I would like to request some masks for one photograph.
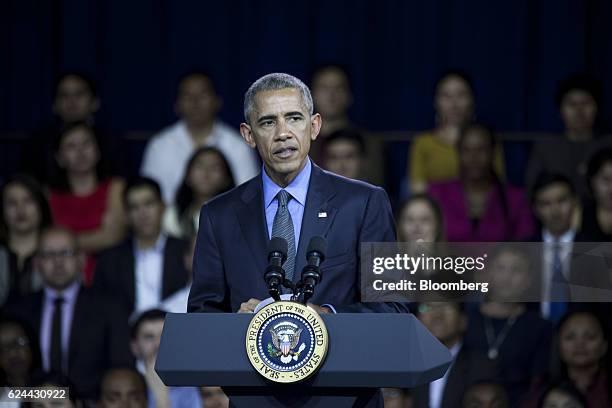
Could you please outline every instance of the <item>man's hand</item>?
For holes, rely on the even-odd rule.
[[[316,311],[320,314],[326,314],[333,313],[331,309],[327,307],[315,305],[310,303],[306,304]]]
[[[246,302],[242,303],[238,311],[238,313],[253,313],[255,309],[255,308],[261,301],[257,299],[251,298]]]

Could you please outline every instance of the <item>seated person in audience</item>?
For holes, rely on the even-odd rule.
[[[324,169],[348,178],[365,180],[367,177],[364,166],[365,162],[365,144],[363,136],[357,131],[350,129],[342,129],[336,131],[331,134],[323,141],[322,150],[322,166]]]
[[[147,385],[143,376],[137,371],[131,368],[115,368],[107,371],[104,375],[100,385],[100,391],[99,408],[145,408],[149,405]]]
[[[453,357],[452,365],[443,377],[431,383],[417,387],[411,391],[414,408],[452,408],[460,405],[463,394],[469,386],[483,380],[493,380],[497,375],[497,368],[494,361],[488,359],[479,352],[474,352],[464,345],[463,338],[468,324],[467,317],[462,304],[449,302],[426,302],[420,304],[418,308],[418,318],[433,335],[449,349]]]
[[[191,287],[192,281],[193,260],[197,235],[194,234],[189,240],[189,244],[186,248],[183,258],[184,267],[187,274],[187,284],[181,289],[175,292],[161,302],[159,308],[171,313],[186,313],[187,311],[188,298]]]
[[[311,156],[318,142],[324,142],[327,137],[336,131],[355,127],[351,121],[348,114],[348,110],[353,101],[350,80],[348,70],[343,66],[331,64],[333,65],[323,65],[316,68],[311,76],[311,87],[313,100],[315,109],[322,117],[322,125],[318,140],[311,145]],[[316,157],[312,157],[316,162]]]
[[[528,201],[522,189],[507,185],[500,179],[494,169],[494,154],[496,147],[495,136],[489,128],[480,124],[472,124],[464,128],[457,143],[460,170],[458,179],[432,184],[429,188],[429,195],[436,200],[441,207],[448,241],[486,242],[493,241],[522,240],[533,234],[533,221]]]
[[[432,243],[444,241],[444,228],[441,210],[437,202],[425,194],[415,194],[403,203],[397,213],[397,228],[398,242],[421,242]]]
[[[487,270],[489,286],[486,299],[477,308],[470,310],[468,328],[463,343],[472,350],[480,351],[492,361],[496,361],[500,370],[500,379],[506,388],[513,406],[519,401],[536,381],[545,377],[549,366],[548,358],[552,334],[552,324],[540,317],[537,312],[529,310],[524,302],[518,302],[517,299],[529,298],[534,288],[538,289],[533,280],[533,272],[528,253],[516,246],[505,246],[488,255]]]
[[[166,313],[158,309],[151,309],[141,314],[132,326],[132,332],[131,349],[137,360],[137,369],[145,378],[149,389],[148,402],[150,408],[159,408],[163,407],[174,408],[202,408],[202,403],[199,389],[195,387],[169,387],[165,386],[155,371],[155,363],[157,356]]]
[[[216,92],[213,82],[209,75],[204,73],[195,72],[183,76],[179,82],[175,108],[179,121],[164,129],[150,140],[145,150],[141,170],[141,174],[157,181],[161,187],[165,204],[170,204],[174,199],[183,175],[182,171],[195,150],[202,146],[212,146],[220,150],[228,161],[236,184],[240,184],[255,176],[260,170],[254,153],[236,131],[218,119],[217,114],[221,106],[221,98]]]
[[[456,147],[460,137],[461,129],[469,123],[474,118],[474,91],[472,83],[466,74],[455,71],[451,71],[442,75],[436,84],[434,100],[435,118],[435,129],[416,135],[411,145],[407,179],[410,183],[410,190],[414,193],[424,192],[431,183],[453,180],[458,177],[460,166]],[[503,174],[503,154],[500,145],[495,151],[494,167],[497,176],[501,178]]]
[[[76,396],[82,398],[95,398],[99,382],[104,371],[113,366],[132,364],[132,359],[129,350],[129,333],[126,315],[123,310],[110,300],[101,296],[80,283],[85,260],[83,253],[79,249],[76,237],[68,230],[58,227],[52,227],[42,232],[38,253],[35,261],[43,282],[43,290],[25,297],[12,308],[11,312],[27,321],[36,332],[36,338],[40,343],[43,370],[63,372],[74,384]]]
[[[33,408],[72,408],[81,407],[81,401],[75,397],[74,386],[72,382],[64,375],[58,372],[54,372],[50,373],[40,373],[28,386],[38,389],[53,390],[59,391],[61,389],[67,389],[66,398],[60,399],[39,398],[32,401],[29,405],[26,402],[25,406]]]
[[[186,166],[184,176],[175,198],[173,206],[168,207],[163,218],[163,229],[169,234],[185,239],[198,232],[200,210],[203,204],[216,196],[233,188],[235,184],[229,164],[221,152],[213,147],[201,147],[194,152]]]
[[[40,351],[38,347],[38,340],[26,323],[19,319],[3,318],[0,322],[0,407],[7,408],[19,408],[19,402],[8,398],[8,389],[2,390],[2,387],[25,387],[29,385],[32,377],[41,367],[41,362]]]
[[[587,161],[597,147],[606,141],[595,141],[595,126],[597,114],[601,106],[602,92],[601,87],[593,78],[580,74],[575,74],[562,81],[557,91],[556,101],[564,127],[564,135],[551,140],[543,140],[535,143],[532,149],[526,172],[527,187],[531,188],[540,174],[544,172],[562,174],[569,178],[576,187],[580,195],[586,193],[586,183],[585,178]]]
[[[201,393],[204,405],[207,408],[229,408],[229,400],[227,396],[220,387],[201,387]]]
[[[483,382],[471,385],[464,394],[462,408],[510,408],[509,400],[506,392],[502,385],[492,382]]]
[[[588,186],[590,193],[583,206],[581,232],[585,241],[591,241],[612,242],[612,148],[606,148],[595,153],[589,161],[587,169],[587,174]]]
[[[123,180],[109,176],[96,134],[92,128],[82,122],[66,127],[57,140],[55,148],[56,158],[56,167],[55,176],[49,191],[49,201],[54,222],[73,231],[76,235],[79,247],[88,254],[84,277],[86,284],[90,284],[95,264],[94,254],[119,243],[125,234],[125,219],[121,203],[121,196],[124,184]]]
[[[188,246],[186,241],[166,235],[161,228],[162,215],[165,209],[159,185],[152,179],[139,177],[130,181],[124,191],[124,203],[132,235],[124,242],[100,255],[94,279],[94,289],[114,297],[129,314],[157,307],[161,301],[177,291],[184,288],[187,282],[187,273],[184,266],[183,258]]]
[[[551,386],[543,395],[537,407],[540,408],[580,408],[599,407],[597,406],[606,407],[603,405],[589,405],[583,394],[579,391],[570,383],[563,383]]]
[[[66,72],[59,77],[56,83],[55,94],[52,109],[55,116],[53,122],[45,125],[39,129],[23,144],[22,157],[22,170],[31,175],[42,184],[48,181],[48,176],[53,170],[54,165],[53,146],[54,140],[65,126],[74,123],[82,122],[94,127],[94,114],[98,111],[100,104],[94,81],[84,73],[72,72]]]
[[[18,175],[8,178],[0,190],[0,309],[5,303],[14,301],[21,296],[39,289],[41,285],[39,276],[34,272],[33,263],[34,256],[37,249],[41,230],[51,225],[51,213],[45,196],[40,186],[34,179],[24,175]]]

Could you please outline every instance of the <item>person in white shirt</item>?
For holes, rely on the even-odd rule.
[[[149,142],[145,150],[141,171],[141,175],[153,178],[160,184],[165,202],[169,204],[174,200],[176,192],[184,174],[185,166],[195,149],[202,146],[212,146],[218,148],[228,160],[236,184],[241,184],[258,174],[259,166],[254,153],[236,131],[216,118],[221,105],[221,99],[217,94],[210,76],[204,73],[195,72],[184,76],[179,82],[175,110],[180,119],[154,136]]]

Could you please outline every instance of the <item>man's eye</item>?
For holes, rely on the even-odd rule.
[[[290,117],[289,120],[293,122],[296,122],[301,120],[302,118],[299,116],[293,116],[295,117]]]
[[[265,121],[261,122],[261,126],[268,127],[272,126],[274,123],[273,121],[269,120],[267,121]]]

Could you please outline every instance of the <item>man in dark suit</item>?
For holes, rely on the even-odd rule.
[[[188,250],[188,242],[164,234],[161,229],[162,218],[165,207],[162,200],[160,186],[153,180],[142,176],[129,181],[124,193],[124,202],[133,236],[118,246],[107,251],[100,256],[94,276],[94,289],[108,294],[118,299],[129,313],[142,311],[157,307],[161,301],[186,286],[188,274],[183,261],[184,255]]]
[[[419,305],[418,316],[421,322],[450,350],[453,357],[453,363],[445,376],[429,384],[412,389],[413,403],[414,408],[450,408],[459,407],[465,391],[473,384],[486,380],[494,380],[498,374],[497,366],[492,361],[475,351],[470,350],[463,346],[463,338],[467,325],[467,316],[461,304],[446,302],[427,302]]]
[[[306,252],[310,239],[317,235],[327,239],[327,257],[322,266],[322,278],[311,300],[318,312],[395,312],[404,310],[402,304],[361,304],[359,268],[361,242],[395,241],[394,220],[385,190],[362,182],[350,180],[321,170],[308,157],[311,142],[317,138],[321,127],[321,116],[313,112],[313,104],[309,89],[298,79],[286,74],[269,74],[256,81],[245,94],[245,122],[240,125],[241,134],[249,146],[257,149],[263,162],[263,170],[260,175],[209,202],[202,208],[194,261],[194,277],[189,299],[188,312],[253,312],[260,300],[269,297],[263,274],[267,264],[267,244],[272,236],[283,237],[288,243],[288,258],[283,266],[288,277],[296,283],[306,262]]]
[[[44,371],[63,372],[74,383],[76,395],[90,400],[96,398],[97,388],[104,372],[112,366],[124,366],[134,364],[129,349],[129,330],[126,314],[112,302],[80,284],[80,276],[84,263],[84,254],[79,251],[74,235],[67,230],[55,227],[45,231],[41,234],[39,251],[36,257],[36,264],[45,289],[24,298],[13,307],[12,312],[30,323],[31,327],[35,329],[40,340],[40,346]]]

